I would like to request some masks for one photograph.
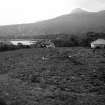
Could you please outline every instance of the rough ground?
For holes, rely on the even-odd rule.
[[[73,48],[64,48],[48,49],[44,48],[40,49],[41,48],[31,49],[26,49],[14,51],[2,52],[0,54],[0,105],[6,105],[4,104],[11,105],[104,105],[105,103],[105,51],[103,50],[97,50],[94,54],[92,50],[92,49],[85,48],[79,47],[75,47]],[[69,59],[68,56],[73,56]]]

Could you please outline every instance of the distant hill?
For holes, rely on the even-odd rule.
[[[89,12],[78,8],[76,9],[75,9],[69,14],[57,17],[53,19],[43,21],[35,23],[26,24],[5,26],[1,26],[0,29],[0,36],[7,37],[11,37],[13,38],[19,36],[26,36],[31,37],[29,36],[44,35],[49,35],[62,33],[69,34],[74,34],[78,35],[82,33],[85,33],[90,31],[99,32],[105,32],[105,11],[95,12]]]

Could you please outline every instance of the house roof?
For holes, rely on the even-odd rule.
[[[105,39],[98,39],[94,41],[90,44],[105,44]]]

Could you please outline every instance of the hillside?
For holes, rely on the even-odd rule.
[[[89,49],[81,47],[72,47],[70,48],[65,48],[45,49],[47,48],[39,49],[41,48],[35,49],[24,49],[15,51],[1,52],[0,53],[0,105],[104,105],[105,103],[105,52],[104,50],[100,50],[98,49],[94,54],[92,50],[93,49]],[[69,59],[65,56],[69,54],[73,58]],[[46,60],[42,59],[43,56],[47,58]],[[8,104],[1,104],[1,102],[3,103],[3,102]]]
[[[35,23],[25,24],[18,25],[2,26],[0,28],[0,36],[7,37],[7,36],[11,37],[22,36],[33,36],[40,35],[44,35],[48,34],[47,35],[63,33],[68,34],[79,34],[91,31],[98,32],[105,32],[105,11],[95,12],[88,12],[84,10],[80,9],[76,9],[74,10],[69,14],[57,17],[53,19],[43,21]]]

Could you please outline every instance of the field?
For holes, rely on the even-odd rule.
[[[105,103],[105,50],[99,49],[95,51],[94,53],[92,49],[80,47],[72,47],[70,48],[58,48],[52,49],[42,48],[24,49],[12,51],[2,52],[0,52],[0,105],[104,105]],[[67,57],[71,55],[71,58]]]

